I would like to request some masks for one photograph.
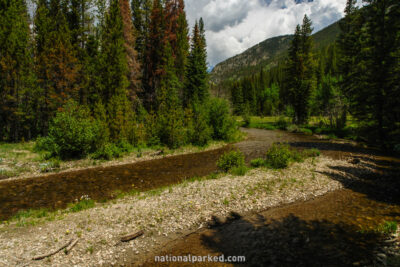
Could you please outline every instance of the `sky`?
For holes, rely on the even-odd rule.
[[[338,20],[343,17],[346,0],[186,0],[186,10],[190,26],[193,26],[196,20],[202,17],[205,23],[208,55],[208,64],[211,67],[226,59],[241,53],[247,49],[269,38],[281,35],[289,34],[293,34],[297,24],[301,24],[303,18],[306,13],[313,20],[314,32],[318,31]]]

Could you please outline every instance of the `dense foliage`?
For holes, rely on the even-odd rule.
[[[239,151],[231,151],[222,155],[219,159],[217,163],[218,168],[223,171],[227,172],[236,168],[240,168],[245,166],[245,159],[243,154]]]
[[[321,126],[339,129],[346,128],[349,115],[357,121],[357,134],[360,138],[392,147],[400,143],[400,112],[399,108],[400,86],[399,74],[400,36],[399,2],[392,0],[379,1],[375,0],[364,1],[365,5],[357,9],[356,0],[348,0],[345,11],[346,15],[339,23],[341,32],[336,41],[325,45],[319,40],[319,46],[313,46],[311,22],[306,16],[302,26],[298,25],[288,50],[287,60],[280,60],[276,66],[265,68],[253,75],[237,80],[228,82],[234,112],[238,115],[250,114],[259,116],[282,115],[292,117],[293,122],[299,125],[307,125],[309,116],[321,117]]]
[[[82,157],[90,154],[96,157],[111,158],[131,149],[132,146],[155,145],[165,145],[174,148],[187,144],[206,145],[211,139],[230,140],[237,129],[230,116],[228,104],[221,100],[210,99],[208,79],[206,45],[203,19],[196,22],[190,37],[183,0],[110,0],[39,0],[35,1],[33,17],[29,18],[26,0],[5,0],[0,3],[0,140],[13,142],[41,137],[37,148],[48,150],[54,156],[64,158]]]

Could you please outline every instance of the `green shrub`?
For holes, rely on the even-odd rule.
[[[286,130],[290,132],[295,133],[299,132],[300,130],[298,126],[294,124],[292,124],[288,126],[287,125]]]
[[[209,119],[208,118],[209,115],[206,109],[206,106],[198,104],[193,104],[193,108],[191,118],[190,116],[188,124],[189,139],[192,144],[199,146],[206,146],[212,138],[212,134],[213,130],[211,128],[208,124]]]
[[[396,232],[397,230],[398,225],[397,222],[393,221],[389,222],[390,221],[386,221],[385,223],[379,226],[377,230],[382,233],[387,234],[392,234]]]
[[[271,168],[274,169],[282,169],[287,167],[292,157],[292,153],[290,150],[288,145],[278,144],[274,144],[268,151],[266,155],[266,165]]]
[[[226,153],[220,157],[217,163],[217,167],[221,170],[225,172],[227,172],[233,169],[234,168],[245,166],[244,154],[239,151],[231,151]]]
[[[55,171],[59,169],[60,167],[60,161],[57,159],[52,159],[48,162],[42,163],[39,165],[40,172],[45,173]]]
[[[250,126],[251,122],[251,117],[249,113],[247,112],[245,112],[242,117],[243,119],[243,127],[247,127],[246,128]]]
[[[230,173],[236,176],[244,176],[247,172],[249,170],[244,164],[243,166],[235,167],[230,170]]]
[[[124,153],[124,151],[115,144],[109,143],[108,143],[104,145],[95,152],[92,154],[92,158],[95,159],[99,159],[110,160],[114,158],[117,158],[121,157]]]
[[[208,111],[209,124],[212,130],[212,138],[215,140],[222,140],[231,141],[234,137],[237,130],[236,122],[230,114],[229,104],[226,100],[217,98],[213,98],[209,101],[207,109]]]
[[[312,130],[305,128],[300,128],[300,132],[304,134],[311,135],[313,134]]]
[[[277,128],[282,129],[280,130],[285,130],[287,128],[288,124],[288,123],[285,118],[286,117],[281,116],[280,118],[279,116],[279,120],[276,123]]]
[[[57,113],[55,117],[51,122],[49,127],[48,136],[44,138],[39,138],[35,147],[35,151],[49,151],[53,157],[59,157],[62,159],[77,158],[81,158],[97,150],[101,145],[103,141],[102,134],[103,130],[100,123],[92,118],[88,109],[80,106],[76,103],[71,101],[66,104],[62,110]]]
[[[251,161],[251,166],[255,168],[257,168],[265,166],[266,164],[265,160],[261,158],[258,158]]]
[[[88,209],[93,208],[95,205],[95,201],[86,197],[82,197],[81,200],[80,200],[77,202],[69,205],[69,210],[72,212],[77,212]]]

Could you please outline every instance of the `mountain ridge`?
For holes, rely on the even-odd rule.
[[[293,35],[282,35],[267,39],[248,49],[242,53],[234,56],[216,65],[210,74],[210,80],[213,85],[217,85],[228,80],[238,79],[250,75],[255,72],[258,72],[261,68],[265,69],[269,69],[277,65],[279,61],[283,60],[286,57]],[[339,21],[336,22],[313,34],[315,46],[315,49],[322,49],[335,41],[340,32],[339,25]]]

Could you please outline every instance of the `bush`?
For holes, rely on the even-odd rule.
[[[236,122],[230,114],[229,106],[227,101],[222,99],[216,98],[212,98],[208,104],[208,114],[210,126],[212,129],[212,136],[214,140],[220,140],[231,141],[234,137],[237,130]]]
[[[394,147],[394,152],[395,152],[399,154],[400,154],[400,144],[396,144]]]
[[[188,123],[190,144],[191,143],[198,146],[206,146],[211,139],[212,131],[213,131],[208,124],[208,114],[205,105],[195,104],[193,106],[191,121]]]
[[[110,160],[114,158],[118,158],[122,156],[125,153],[131,151],[112,143],[108,143],[104,145],[95,152],[92,154],[92,158],[95,159],[99,159]]]
[[[286,144],[274,144],[268,151],[266,155],[265,166],[275,169],[282,169],[288,166],[290,162],[302,162],[306,158],[312,157],[316,157],[320,155],[320,151],[317,149],[304,150],[301,152],[290,148],[290,146]]]
[[[292,124],[286,127],[286,130],[290,132],[295,133],[299,132],[299,130],[300,130],[298,126],[294,124]]]
[[[278,144],[274,144],[268,151],[266,155],[266,165],[271,168],[276,169],[282,169],[287,167],[292,157],[292,153],[290,150],[288,145]]]
[[[258,158],[251,161],[251,166],[255,168],[257,168],[265,166],[266,164],[265,160],[261,158]]]
[[[285,118],[286,117],[280,116],[278,121],[276,123],[277,128],[282,129],[280,130],[285,130],[287,128],[288,124],[288,123]]]
[[[311,135],[313,134],[312,130],[305,128],[300,128],[300,132],[304,134]]]
[[[41,173],[45,173],[55,171],[59,169],[60,167],[60,161],[56,159],[53,159],[48,162],[42,163],[39,165],[40,171]]]
[[[230,151],[221,156],[217,163],[217,167],[221,170],[225,172],[227,172],[235,168],[241,167],[245,166],[244,154],[239,151]]]
[[[244,166],[235,167],[230,170],[230,173],[236,176],[244,176],[247,172],[249,170],[246,166],[242,165]]]
[[[103,130],[100,123],[92,118],[88,109],[80,106],[72,101],[65,105],[63,109],[57,113],[55,117],[51,122],[49,127],[48,136],[44,138],[39,138],[35,147],[35,150],[44,151],[49,151],[53,157],[59,157],[62,159],[77,158],[81,158],[97,150],[103,141],[102,134]]]

